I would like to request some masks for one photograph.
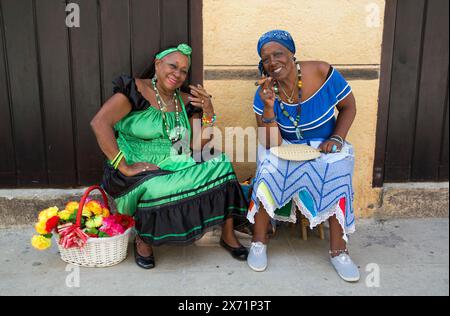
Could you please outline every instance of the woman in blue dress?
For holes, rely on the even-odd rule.
[[[257,49],[261,59],[259,68],[263,77],[254,99],[254,109],[260,133],[260,142],[258,152],[258,165],[248,217],[250,222],[255,223],[253,240],[248,260],[249,267],[256,271],[264,271],[268,264],[267,255],[268,229],[271,219],[292,222],[296,222],[296,213],[297,209],[308,219],[312,228],[329,219],[330,227],[330,260],[340,277],[349,282],[359,281],[360,276],[358,268],[350,258],[347,248],[348,235],[355,231],[352,181],[354,162],[353,148],[345,139],[356,115],[356,106],[351,87],[337,70],[325,62],[298,62],[295,57],[296,49],[294,41],[288,32],[281,30],[274,30],[263,35],[259,40]],[[321,157],[310,161],[298,162],[283,160],[272,154],[269,149],[283,144],[306,144],[319,149],[322,153]]]

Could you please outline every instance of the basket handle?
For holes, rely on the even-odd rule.
[[[76,226],[80,228],[81,224],[82,213],[86,200],[91,192],[95,190],[99,190],[102,195],[105,206],[109,209],[109,205],[107,197],[105,192],[100,186],[96,185],[89,187],[85,192],[80,201],[77,215]]]

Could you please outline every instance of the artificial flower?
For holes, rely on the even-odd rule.
[[[34,237],[33,235],[31,242],[33,247],[39,250],[44,250],[49,248],[50,246],[51,248],[51,239],[40,235],[35,235]]]
[[[89,218],[92,216],[92,212],[86,207],[83,207],[82,214],[82,216]]]
[[[100,228],[99,230],[107,234],[112,237],[118,235],[122,234],[126,231],[125,230],[120,224],[116,222],[115,216],[110,216],[108,217],[103,219],[103,224]]]
[[[78,210],[79,204],[80,203],[76,202],[73,201],[66,204],[66,206],[65,210],[66,210],[72,214],[74,212]]]
[[[106,218],[110,216],[110,212],[107,208],[103,208],[103,212],[102,214],[104,218]]]
[[[46,221],[39,221],[35,226],[36,232],[39,234],[44,235],[49,233],[50,232],[46,230]]]
[[[59,210],[55,205],[55,207],[51,207],[40,212],[39,217],[39,222],[45,222],[52,217],[57,215],[57,214]]]
[[[71,212],[67,210],[63,210],[58,213],[58,217],[59,216],[61,220],[66,221],[68,221],[72,213]]]
[[[102,215],[103,211],[102,207],[99,202],[98,202],[94,200],[90,200],[85,206],[89,211],[95,215]]]
[[[53,231],[58,225],[60,218],[57,216],[53,216],[46,222],[46,226],[45,230],[49,233]]]
[[[88,220],[87,220],[85,225],[88,229],[97,228],[101,226],[102,226],[103,222],[103,217],[100,215],[96,215],[98,216],[93,217]]]
[[[126,230],[131,227],[135,225],[135,223],[134,219],[130,216],[119,214],[115,214],[117,215],[112,215],[114,216],[117,223],[118,223]]]

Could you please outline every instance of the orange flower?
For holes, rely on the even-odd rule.
[[[90,200],[85,206],[89,211],[95,215],[101,215],[103,214],[103,210],[101,204],[94,200]]]
[[[103,208],[103,217],[106,218],[110,216],[110,212],[107,208]]]

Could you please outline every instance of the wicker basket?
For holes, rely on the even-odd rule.
[[[66,249],[59,244],[59,237],[56,236],[61,257],[63,261],[74,265],[86,267],[107,267],[115,265],[119,263],[125,259],[127,255],[128,242],[130,233],[132,228],[129,229],[120,235],[109,238],[88,238],[86,245],[82,248],[72,248]],[[109,210],[108,201],[105,192],[98,186],[92,186],[86,190],[79,204],[76,226],[80,227],[82,211],[87,198],[91,191],[98,190],[101,192],[105,205]]]

